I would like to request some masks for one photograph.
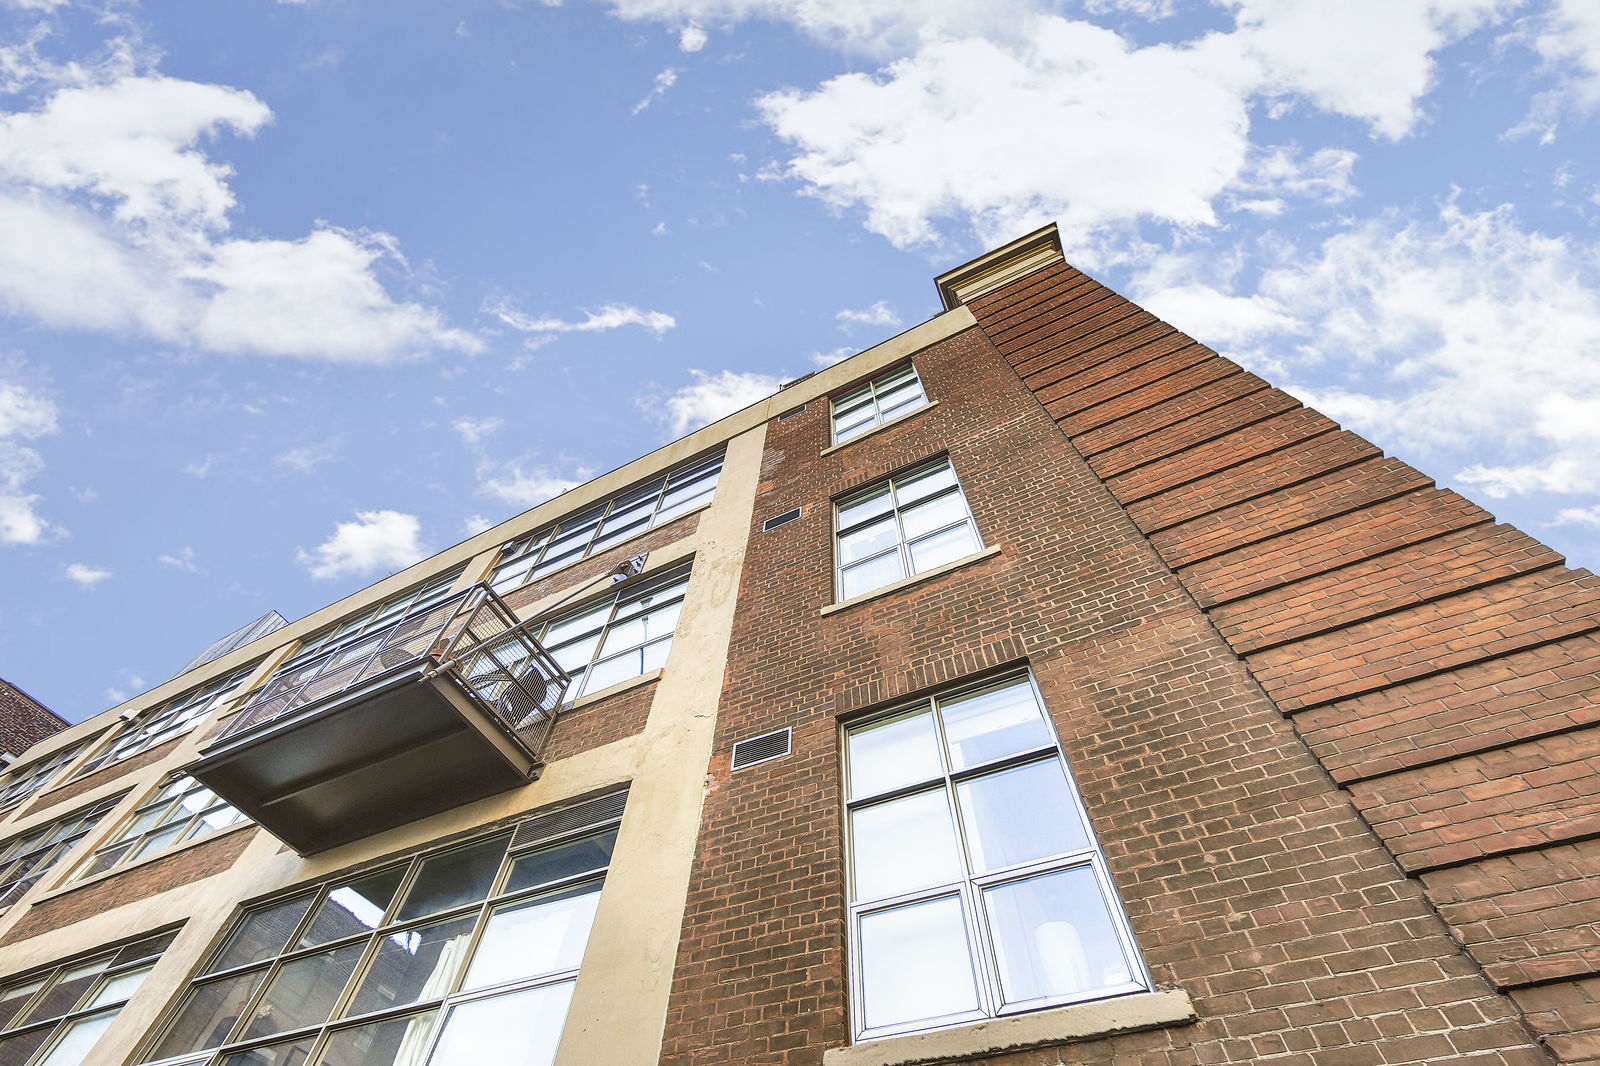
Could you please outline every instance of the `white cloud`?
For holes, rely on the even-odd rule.
[[[679,49],[687,54],[701,51],[709,39],[705,30],[697,23],[692,22],[682,28],[679,35]]]
[[[50,399],[16,379],[0,376],[0,545],[41,543],[55,530],[38,512],[41,495],[27,491],[27,483],[43,471],[43,458],[37,450],[21,442],[53,434],[57,431],[59,411]],[[11,374],[6,366],[0,364],[0,374]]]
[[[339,444],[335,439],[321,442],[313,442],[288,449],[276,456],[274,461],[278,467],[299,473],[306,474],[312,473],[317,467],[338,458]]]
[[[575,477],[564,477],[555,474],[545,467],[525,464],[519,461],[510,461],[505,463],[481,465],[478,471],[478,490],[481,494],[525,509],[541,503],[584,482],[590,474],[586,469],[579,469]]]
[[[636,116],[646,110],[655,102],[664,96],[676,83],[680,72],[675,68],[665,68],[656,75],[651,89],[632,109],[631,114]]]
[[[212,159],[204,145],[224,134],[251,137],[272,119],[269,108],[250,92],[135,71],[142,63],[126,41],[111,41],[102,65],[53,68],[31,52],[10,51],[1,64],[7,81],[20,85],[38,82],[47,90],[33,109],[0,113],[0,309],[36,318],[51,327],[132,333],[167,343],[221,352],[356,362],[385,362],[436,349],[475,351],[483,346],[475,336],[446,327],[436,309],[390,296],[379,271],[405,272],[394,239],[380,233],[358,234],[319,223],[307,236],[293,240],[251,240],[228,237],[229,215],[235,203],[228,166]]]
[[[1555,77],[1555,88],[1534,97],[1528,117],[1512,133],[1541,132],[1546,141],[1553,139],[1555,127],[1562,111],[1570,108],[1581,117],[1600,109],[1600,8],[1590,0],[1554,0],[1547,9],[1531,20],[1528,41],[1542,59],[1548,72]]]
[[[476,418],[469,416],[463,416],[452,420],[451,425],[467,444],[477,446],[504,426],[503,420],[497,417]]]
[[[821,369],[835,364],[852,355],[856,354],[858,349],[852,346],[842,346],[827,352],[811,352],[808,358],[810,363],[817,368]]]
[[[105,690],[105,696],[108,702],[114,706],[125,701],[135,694],[145,691],[148,686],[144,677],[126,670],[122,670],[122,681],[117,685],[109,687]]]
[[[90,589],[112,576],[112,572],[107,569],[95,567],[79,563],[73,563],[65,566],[63,570],[63,576],[84,589]]]
[[[1563,508],[1558,511],[1553,524],[1560,525],[1574,524],[1600,526],[1600,504],[1585,508]]]
[[[670,427],[674,438],[711,423],[764,398],[777,391],[781,383],[776,377],[754,372],[742,373],[724,369],[714,374],[690,368],[694,383],[675,392],[666,398],[663,412],[655,401],[641,401],[641,406],[662,418]]]
[[[355,521],[339,523],[331,536],[309,552],[297,550],[297,559],[314,580],[365,574],[379,569],[400,570],[427,554],[420,540],[421,522],[416,516],[391,510],[357,511]]]
[[[203,572],[197,563],[195,550],[191,547],[186,546],[173,553],[159,555],[156,561],[173,568],[196,574]]]
[[[887,327],[899,326],[903,321],[898,314],[888,307],[885,301],[879,300],[867,308],[859,309],[843,309],[836,313],[835,317],[842,329],[850,329],[856,326]]]
[[[547,335],[577,332],[597,332],[632,326],[642,327],[659,337],[676,326],[676,320],[672,315],[661,312],[644,310],[630,305],[608,304],[594,311],[583,311],[585,317],[579,321],[566,321],[553,316],[534,316],[515,309],[502,302],[489,305],[486,309],[506,325],[522,332]]]
[[[462,535],[469,538],[494,526],[497,522],[480,514],[473,513],[462,520]]]

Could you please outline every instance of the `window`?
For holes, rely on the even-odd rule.
[[[834,443],[841,443],[926,404],[927,398],[913,366],[909,363],[880,375],[856,388],[834,397],[832,407],[832,426]]]
[[[33,884],[66,855],[120,800],[120,796],[104,800],[76,813],[38,827],[0,845],[0,909],[7,907],[26,893]],[[8,1061],[0,1053],[0,1062]]]
[[[838,599],[848,600],[901,579],[939,567],[977,551],[982,546],[971,515],[948,458],[943,458],[841,499],[836,506]]]
[[[409,613],[423,609],[447,597],[451,589],[464,570],[463,566],[399,593],[361,612],[323,629],[304,640],[292,658],[279,667],[275,674],[285,672],[326,649],[354,640],[397,621]]]
[[[631,489],[551,526],[505,544],[490,580],[496,593],[505,594],[529,582],[671,520],[711,500],[722,468],[723,456],[720,452],[700,459]]]
[[[1149,988],[1144,971],[1074,785],[1030,677],[1020,676],[939,696],[847,728],[845,737],[850,868],[850,928],[855,1026],[858,1037],[884,1036]]]
[[[75,880],[91,876],[121,864],[135,861],[181,843],[247,820],[245,816],[193,778],[182,776],[171,782],[145,803],[84,862],[74,874]]]
[[[89,738],[55,752],[41,760],[13,771],[0,789],[0,809],[14,805],[42,790],[63,769],[85,751],[95,738]]]
[[[406,862],[342,878],[245,912],[172,1015],[147,1060],[190,1066],[238,1066],[261,1063],[332,1066],[548,1066],[554,1055],[616,837],[616,813],[603,817],[535,818],[485,839],[417,855]],[[621,809],[613,796],[568,810]]]
[[[191,728],[229,697],[243,684],[255,667],[250,665],[188,692],[138,716],[100,752],[77,768],[73,777],[81,778],[107,765],[130,757],[175,737]]]
[[[552,619],[537,631],[536,639],[573,679],[567,695],[572,700],[659,668],[665,665],[690,575],[685,567],[639,586],[625,586],[612,595]]]
[[[10,1066],[77,1066],[88,1061],[94,1047],[176,934],[169,933],[147,938],[86,960],[62,965],[46,971],[0,983],[0,1061]]]

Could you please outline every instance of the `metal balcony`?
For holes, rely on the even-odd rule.
[[[191,774],[305,856],[528,783],[540,768],[539,753],[563,701],[569,678],[490,587],[482,585],[418,609],[380,630],[278,669],[188,769]]]

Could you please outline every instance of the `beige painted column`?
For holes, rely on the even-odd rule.
[[[658,685],[646,729],[636,750],[640,753],[619,837],[554,1066],[654,1066],[659,1060],[674,967],[686,902],[739,584],[759,477],[765,431],[764,423],[730,440],[715,501],[700,519],[692,578],[667,667]]]

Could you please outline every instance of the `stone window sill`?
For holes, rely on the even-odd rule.
[[[825,1051],[822,1066],[923,1066],[1065,1044],[1143,1030],[1192,1023],[1197,1017],[1190,996],[1179,988],[1116,997],[1006,1017],[934,1031],[876,1040]]]
[[[899,414],[845,441],[834,444],[821,450],[818,457],[825,456],[889,428],[900,424],[926,411],[938,406],[938,401],[931,401],[913,410]]]
[[[999,555],[1001,549],[997,546],[988,548],[927,571],[894,582],[858,596],[823,607],[820,613],[824,616],[848,609],[861,603],[894,593]]]

